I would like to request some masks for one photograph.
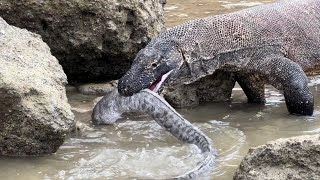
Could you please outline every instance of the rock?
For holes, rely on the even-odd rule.
[[[67,84],[65,88],[67,93],[77,92],[77,88],[74,86],[68,85]]]
[[[88,95],[95,95],[102,96],[110,92],[115,88],[117,87],[117,85],[118,81],[116,80],[106,83],[94,84],[95,83],[86,84],[82,85],[77,88],[80,93]]]
[[[76,124],[76,131],[79,133],[91,131],[94,131],[95,129],[91,127],[88,123],[84,123],[84,122],[77,121]]]
[[[234,180],[265,180],[296,179],[294,180],[303,179],[313,180],[320,179],[320,135],[311,135],[309,136],[305,136],[295,137],[287,139],[280,139],[258,147],[253,149],[250,149],[249,152],[241,163],[236,172],[234,176]]]
[[[166,100],[172,107],[177,108],[195,107],[199,105],[199,98],[197,95],[197,89],[195,86],[189,85],[182,85],[175,88],[166,88],[163,93],[163,95]]]
[[[217,70],[214,74],[205,77],[193,83],[180,86],[174,89],[170,88],[165,89],[163,94],[165,98],[172,106],[176,108],[193,107],[198,106],[202,102],[217,102],[226,101],[230,99],[233,87],[234,87],[235,83],[234,75],[220,70]]]
[[[40,36],[27,31],[9,25],[0,17],[0,130],[0,154],[13,156],[36,155],[42,155],[56,152],[60,145],[63,143],[66,136],[75,126],[74,120],[74,116],[67,101],[65,86],[67,82],[67,78],[58,62],[56,58],[50,54],[50,49],[42,40]]]
[[[92,82],[96,80],[111,80],[120,78],[129,68],[130,64],[136,53],[148,43],[150,39],[158,34],[164,28],[163,21],[163,7],[161,3],[166,3],[162,0],[131,0],[106,0],[84,1],[79,0],[59,1],[45,1],[41,0],[37,1],[23,0],[18,1],[6,0],[0,0],[0,16],[4,18],[9,24],[19,27],[24,28],[41,35],[43,39],[50,47],[53,55],[57,57],[68,77],[69,81],[74,84],[77,82]]]

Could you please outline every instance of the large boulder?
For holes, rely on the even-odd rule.
[[[74,116],[67,101],[65,90],[67,79],[57,59],[51,55],[49,47],[44,43],[39,35],[9,25],[0,17],[0,154],[13,156],[32,155],[41,155],[55,152],[64,141],[66,136],[74,127]]]
[[[283,180],[287,179],[302,180],[313,180],[320,179],[320,135],[311,135],[309,136],[305,136],[295,137],[287,139],[280,139],[258,147],[253,149],[250,149],[249,152],[241,163],[236,172],[234,176],[235,180]]]
[[[17,1],[9,0],[0,0],[0,16],[4,18],[9,24],[19,27],[24,28],[41,35],[43,39],[50,47],[53,55],[57,57],[68,77],[69,81],[73,83],[80,82],[87,82],[117,79],[129,69],[130,64],[136,53],[148,43],[150,39],[158,34],[164,28],[163,21],[163,0],[97,0],[93,1],[71,0],[52,0],[48,1],[22,0]]]

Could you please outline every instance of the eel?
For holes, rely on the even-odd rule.
[[[211,141],[207,136],[185,119],[160,96],[156,93],[148,89],[146,89],[141,91],[141,92],[129,97],[125,97],[120,95],[117,90],[112,91],[101,99],[95,106],[93,110],[92,117],[93,123],[98,125],[103,124],[114,124],[116,120],[120,119],[122,114],[126,112],[142,112],[147,114],[153,118],[157,123],[179,140],[185,143],[195,144],[202,152],[205,157],[205,159],[193,169],[186,173],[172,178],[173,179],[196,179],[203,173],[210,171],[213,167],[215,157],[217,153],[215,149],[213,149]]]

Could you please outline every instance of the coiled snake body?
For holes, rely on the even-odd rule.
[[[172,178],[173,179],[196,179],[202,172],[209,170],[213,163],[214,158],[216,154],[215,150],[211,147],[211,140],[197,128],[190,123],[177,112],[160,96],[156,93],[147,89],[146,89],[130,97],[126,97],[119,95],[117,90],[115,90],[101,99],[96,105],[93,111],[92,117],[94,124],[113,124],[117,119],[121,118],[121,114],[125,112],[143,112],[149,115],[161,126],[182,142],[194,144],[203,152],[206,157],[197,167],[182,175]]]

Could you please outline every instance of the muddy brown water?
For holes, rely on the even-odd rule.
[[[145,116],[126,119],[112,126],[101,126],[95,127],[90,124],[90,114],[95,96],[89,96],[70,91],[68,96],[77,120],[84,123],[84,131],[71,136],[55,154],[43,157],[21,158],[0,158],[0,179],[14,180],[61,179],[124,179],[145,178],[150,179],[172,177],[192,169],[203,157],[195,146],[181,143],[161,128],[150,118]],[[208,179],[231,180],[235,170],[250,147],[257,146],[276,139],[302,135],[318,134],[320,130],[320,77],[313,77],[310,81],[311,88],[315,96],[315,112],[313,117],[295,116],[288,114],[282,94],[271,86],[266,87],[267,104],[263,106],[246,104],[246,97],[238,86],[233,91],[232,102],[204,104],[196,108],[178,110],[182,115],[210,137],[219,153],[215,166]],[[167,22],[169,27],[191,19],[235,11],[239,9],[271,2],[272,1],[246,1],[186,0],[168,0],[168,4],[165,9]]]

